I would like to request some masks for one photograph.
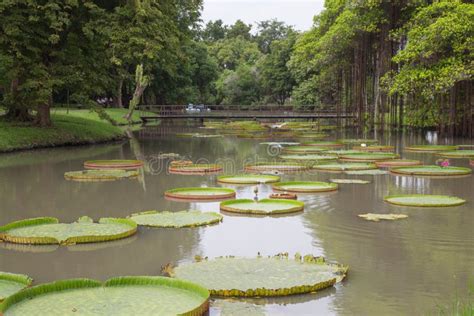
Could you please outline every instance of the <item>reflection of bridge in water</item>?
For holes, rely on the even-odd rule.
[[[248,106],[242,105],[213,105],[207,106],[201,111],[187,111],[185,105],[143,105],[139,107],[140,112],[140,116],[143,122],[162,119],[256,119],[334,119],[353,118],[356,116],[352,113],[340,112],[330,109],[321,109],[314,106],[303,106],[297,107],[291,106],[269,105]]]

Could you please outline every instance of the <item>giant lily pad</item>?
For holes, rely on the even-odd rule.
[[[209,291],[201,286],[187,281],[161,277],[119,277],[108,280],[104,283],[95,280],[83,279],[64,280],[32,287],[7,298],[0,306],[0,312],[6,316],[25,315],[106,315],[202,315],[209,310]]]
[[[25,275],[8,273],[4,272],[0,272],[0,303],[6,298],[27,287],[31,285],[32,279]]]
[[[327,161],[334,160],[338,159],[337,155],[323,154],[315,154],[301,155],[293,154],[291,155],[282,155],[278,157],[282,159],[290,161],[309,162],[322,161]]]
[[[344,173],[351,175],[384,175],[389,174],[389,172],[384,170],[374,169],[370,169],[372,170],[359,170],[347,171]]]
[[[451,196],[437,195],[412,194],[414,195],[404,195],[388,196],[383,199],[390,204],[405,206],[426,207],[441,207],[456,206],[464,204],[466,201],[457,197]]]
[[[171,198],[177,199],[196,200],[217,200],[233,198],[236,196],[235,190],[227,188],[201,187],[197,187],[193,188],[180,188],[169,190],[165,192],[165,196]]]
[[[431,152],[450,151],[457,150],[459,146],[443,145],[416,145],[412,146],[404,147],[405,151],[416,152]]]
[[[438,155],[446,158],[474,158],[474,150],[458,150],[454,151],[450,151],[442,152],[438,153]]]
[[[359,154],[350,154],[342,155],[339,157],[342,161],[357,162],[369,162],[382,161],[391,159],[395,159],[399,157],[397,154],[385,153],[369,153],[365,154],[361,153]]]
[[[357,179],[331,179],[329,180],[331,183],[342,184],[368,184],[371,182],[369,181]]]
[[[155,227],[177,228],[202,226],[209,225],[221,222],[223,218],[222,215],[212,212],[189,211],[169,212],[147,211],[149,212],[144,212],[132,214],[129,218],[139,225]]]
[[[444,167],[433,165],[429,165],[427,166],[400,167],[390,169],[391,172],[397,174],[416,176],[435,176],[439,177],[448,176],[453,176],[468,175],[473,172],[468,168],[456,167]]]
[[[276,146],[296,146],[300,144],[299,142],[263,142],[259,144],[261,145]]]
[[[304,143],[301,145],[306,146],[323,147],[327,148],[340,147],[344,146],[344,144],[336,141],[316,141],[314,142],[310,142]]]
[[[218,177],[217,181],[221,183],[234,184],[252,184],[271,183],[280,181],[280,177],[278,176],[271,175],[249,174],[243,174],[245,175],[225,176]]]
[[[364,153],[364,152],[356,150],[348,150],[341,149],[337,150],[329,150],[324,152],[324,154],[333,154],[339,156],[349,154],[355,154]]]
[[[321,139],[327,137],[328,135],[324,133],[305,133],[297,135],[298,138],[306,138],[317,139]]]
[[[310,193],[323,192],[334,191],[338,190],[338,185],[334,183],[320,182],[311,182],[308,181],[304,182],[282,182],[273,184],[273,189],[279,191],[283,191],[299,193]]]
[[[224,136],[217,134],[210,134],[192,133],[180,133],[176,134],[177,137],[190,138],[219,138]]]
[[[110,181],[121,180],[119,179],[135,178],[139,176],[139,174],[137,171],[115,170],[85,170],[81,171],[77,171],[67,172],[64,175],[65,179],[68,180],[83,182],[89,182]]]
[[[295,163],[288,163],[282,162],[280,163],[260,163],[248,165],[245,166],[245,171],[253,172],[274,171],[299,171],[308,169],[309,167],[303,164]]]
[[[221,211],[244,214],[267,215],[273,215],[300,212],[304,210],[304,203],[302,202],[290,200],[270,199],[264,199],[257,201],[249,199],[238,199],[236,200],[232,200],[221,202],[220,207]]]
[[[110,218],[101,218],[98,223],[94,223],[89,217],[82,217],[77,222],[69,224],[59,223],[58,219],[49,217],[43,217],[23,220],[11,223],[4,226],[0,227],[0,240],[7,242],[26,244],[67,244],[86,243],[110,241],[128,237],[136,233],[137,229],[136,223],[128,219]]]
[[[414,166],[423,164],[419,160],[399,159],[391,159],[393,160],[381,161],[376,161],[375,163],[377,167],[393,167],[410,166]]]
[[[284,254],[272,257],[242,258],[224,257],[184,264],[174,267],[169,267],[165,270],[174,278],[185,279],[200,284],[209,289],[211,295],[224,296],[258,297],[271,296],[282,296],[314,292],[332,286],[337,282],[342,281],[346,275],[348,268],[342,265],[326,263],[322,257],[305,256],[303,260],[298,254],[294,259],[290,259]]]
[[[374,139],[339,139],[338,142],[345,144],[374,144],[378,143],[378,140]]]
[[[356,150],[366,152],[392,152],[395,150],[394,146],[375,145],[372,145],[368,146],[357,146],[353,147],[353,150]]]
[[[143,167],[143,162],[139,160],[91,160],[93,161],[88,161],[84,162],[84,167],[87,169],[98,169],[102,170],[107,169],[117,169],[121,170],[136,169]]]
[[[327,148],[320,147],[316,146],[290,146],[282,148],[284,149],[281,150],[286,153],[307,154],[315,153],[319,153],[327,149]]]
[[[190,164],[180,165],[172,164],[169,168],[169,172],[175,174],[185,174],[183,175],[196,174],[217,173],[222,171],[223,169],[222,165],[216,164]]]
[[[321,164],[313,166],[313,170],[314,169],[322,171],[329,171],[338,172],[354,170],[364,170],[377,169],[376,165],[372,163],[324,163],[326,164]]]
[[[358,216],[365,219],[369,221],[373,221],[377,222],[381,220],[395,220],[404,219],[408,218],[408,216],[404,214],[382,214],[366,213],[368,214],[364,214],[358,215]]]

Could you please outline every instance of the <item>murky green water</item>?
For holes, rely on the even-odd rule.
[[[196,255],[213,257],[224,255],[255,256],[258,252],[271,255],[281,252],[321,254],[327,258],[350,266],[349,278],[334,288],[314,294],[275,299],[253,300],[256,304],[265,304],[262,309],[271,315],[415,315],[437,313],[437,306],[454,302],[456,297],[467,297],[469,282],[474,283],[474,176],[448,179],[434,179],[381,175],[352,177],[373,180],[369,185],[341,185],[339,192],[299,196],[306,204],[305,213],[277,218],[254,218],[226,215],[222,224],[204,228],[182,229],[155,229],[141,228],[136,236],[116,242],[65,247],[50,246],[32,247],[0,243],[0,271],[25,273],[33,277],[37,283],[67,278],[85,277],[103,280],[114,276],[159,274],[162,266],[170,262],[190,261]],[[84,214],[94,218],[126,216],[137,211],[194,209],[204,211],[218,211],[219,203],[187,203],[168,201],[162,196],[165,190],[178,187],[201,186],[218,186],[215,176],[167,175],[163,161],[156,159],[159,154],[172,152],[185,155],[194,160],[214,162],[219,159],[226,165],[226,171],[241,170],[244,163],[268,157],[267,148],[258,144],[266,140],[246,140],[233,137],[219,138],[175,138],[173,132],[201,131],[191,127],[172,124],[141,131],[131,143],[34,151],[0,156],[0,225],[19,219],[42,216],[54,216],[65,222],[73,221]],[[99,183],[71,182],[63,179],[64,172],[81,169],[85,159],[125,159],[129,158],[147,159],[151,168],[142,179]],[[417,193],[454,195],[469,200],[465,206],[435,209],[406,208],[389,205],[381,201],[385,195],[400,193]],[[379,137],[382,144],[396,145],[398,153],[405,146],[436,141],[440,143],[473,144],[470,140],[436,139],[436,135],[385,135]],[[410,215],[407,220],[374,223],[362,220],[356,215],[368,212],[380,213],[401,212]],[[284,175],[282,180],[304,180],[325,181],[331,178],[345,178],[350,176],[318,172]],[[429,154],[404,153],[402,157],[432,163],[436,158]],[[253,198],[253,186],[237,186],[238,198]],[[260,185],[259,197],[266,197],[271,193],[270,185]],[[455,166],[468,166],[468,160],[450,160]],[[366,136],[338,133],[331,138]],[[218,309],[211,309],[211,315],[218,315]]]

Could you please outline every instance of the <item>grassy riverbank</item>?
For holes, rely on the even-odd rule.
[[[26,124],[7,122],[0,117],[0,152],[7,152],[26,149],[53,147],[71,145],[93,144],[113,141],[125,138],[123,130],[106,122],[99,119],[87,119],[73,115],[53,114],[52,116],[53,126],[49,128],[40,128]]]
[[[96,112],[93,112],[88,109],[70,109],[68,110],[64,108],[53,108],[51,111],[52,114],[58,114],[65,115],[73,117],[78,117],[97,121],[104,122],[99,116]],[[128,125],[128,123],[124,117],[127,113],[129,109],[108,108],[104,110],[117,124],[122,125]],[[139,112],[135,111],[132,116],[131,124],[138,124],[142,123]]]

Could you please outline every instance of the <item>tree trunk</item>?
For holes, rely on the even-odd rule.
[[[26,122],[30,122],[34,119],[29,113],[28,108],[22,105],[18,98],[18,89],[20,82],[19,78],[15,78],[11,81],[10,86],[11,102],[9,102],[7,111],[6,116],[7,120],[13,121]]]
[[[51,123],[50,110],[52,103],[52,97],[50,97],[49,101],[42,104],[38,107],[37,112],[36,119],[36,123],[41,127],[48,127],[52,125]]]
[[[114,106],[117,108],[124,108],[123,103],[123,99],[122,92],[124,79],[120,78],[118,84],[115,97],[114,98]]]

